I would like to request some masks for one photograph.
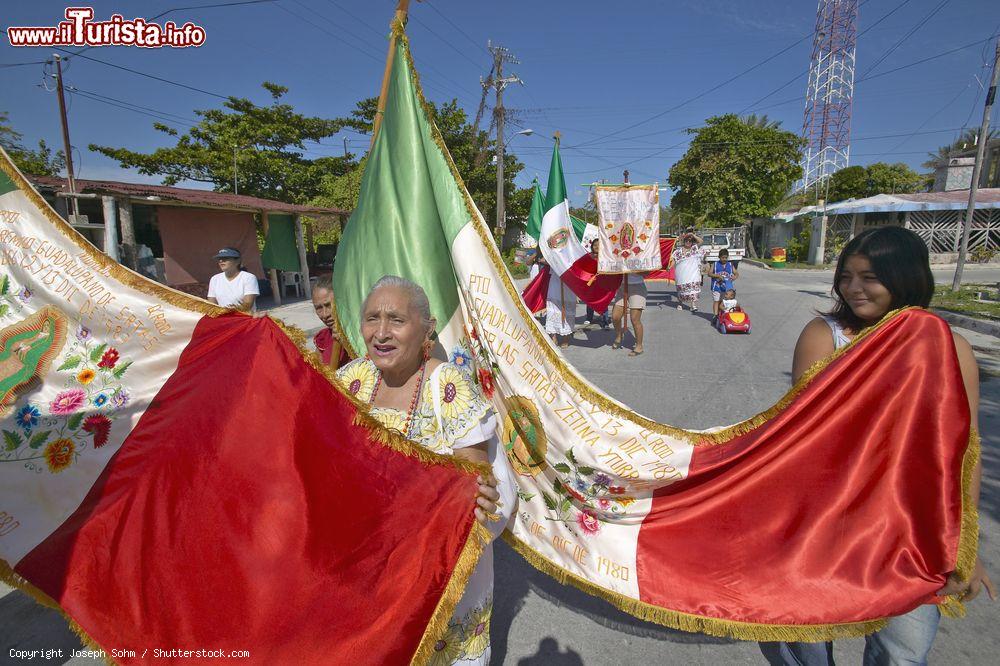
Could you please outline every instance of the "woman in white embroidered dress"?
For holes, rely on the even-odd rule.
[[[426,294],[419,285],[398,276],[384,276],[373,286],[363,304],[361,330],[368,354],[338,369],[337,377],[343,386],[359,400],[372,406],[369,413],[387,427],[434,452],[476,462],[491,464],[495,479],[481,479],[474,511],[477,519],[488,528],[494,538],[500,534],[516,505],[516,486],[497,438],[497,417],[469,373],[455,365],[430,357],[435,326]],[[444,635],[437,641],[431,664],[488,664],[490,655],[490,622],[492,610],[493,566],[492,548],[488,546],[474,571]]]
[[[675,270],[675,280],[679,303],[677,309],[682,310],[684,304],[688,305],[693,313],[698,310],[698,302],[702,286],[702,274],[701,270],[705,255],[705,250],[700,247],[702,239],[693,233],[689,232],[682,235],[678,240],[679,245],[673,250],[669,263]]]

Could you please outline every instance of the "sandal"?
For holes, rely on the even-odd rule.
[[[620,340],[616,341],[615,341],[611,344],[611,348],[614,350],[620,349],[622,345]]]
[[[629,357],[633,357],[641,355],[645,352],[641,351],[631,350],[628,355]]]

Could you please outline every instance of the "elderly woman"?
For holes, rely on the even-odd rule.
[[[361,329],[368,354],[338,369],[337,377],[346,390],[370,406],[370,414],[387,427],[433,452],[492,465],[496,479],[481,480],[474,510],[476,518],[497,537],[516,506],[515,483],[497,438],[497,417],[469,374],[457,366],[431,357],[436,320],[431,316],[428,298],[421,287],[399,276],[386,276],[375,282],[363,304]],[[492,549],[487,547],[470,579],[447,629],[436,643],[433,664],[488,664],[490,655],[490,620],[492,611],[493,561]]]
[[[671,255],[669,265],[675,267],[675,280],[679,303],[677,309],[682,310],[684,304],[688,305],[692,312],[697,312],[702,283],[701,267],[704,260],[705,252],[700,246],[703,241],[693,233],[689,232],[682,235],[678,240],[679,246],[674,249]]]

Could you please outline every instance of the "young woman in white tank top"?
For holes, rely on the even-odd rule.
[[[792,381],[796,383],[809,367],[850,343],[861,330],[876,323],[892,310],[910,306],[927,307],[935,290],[926,245],[916,234],[900,227],[883,227],[866,231],[848,243],[839,259],[834,279],[835,306],[830,312],[814,319],[805,326],[796,344],[793,361]],[[887,628],[866,637],[864,665],[908,663],[925,664],[937,630],[940,614],[936,605],[923,605],[907,614],[890,619]],[[833,664],[832,643],[762,643],[760,648],[771,664],[816,666]],[[953,336],[972,417],[972,427],[978,429],[978,370],[972,348],[957,332]],[[973,574],[964,582],[952,573],[939,595],[963,594],[963,601],[971,601],[985,588],[991,598],[996,599],[995,589],[981,563],[977,561]],[[978,503],[981,470],[977,464],[970,490]]]

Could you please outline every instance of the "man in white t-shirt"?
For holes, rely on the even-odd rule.
[[[254,275],[242,269],[240,252],[233,247],[227,247],[220,250],[215,256],[222,271],[211,278],[208,293],[208,301],[224,307],[230,307],[248,312],[255,311],[255,300],[259,293],[258,280]]]

